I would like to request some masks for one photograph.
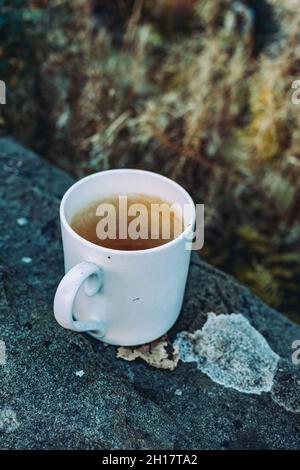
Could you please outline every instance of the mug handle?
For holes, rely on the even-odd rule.
[[[75,298],[79,289],[83,283],[86,295],[90,297],[96,294],[101,288],[103,284],[103,274],[102,269],[95,264],[90,262],[81,262],[69,270],[65,275],[59,284],[54,299],[54,315],[57,321],[62,327],[78,332],[85,332],[90,331],[97,332],[98,336],[102,337],[106,334],[106,329],[103,323],[97,320],[83,321],[75,320],[73,314],[73,306]]]

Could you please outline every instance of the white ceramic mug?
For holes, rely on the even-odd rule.
[[[79,332],[86,332],[98,339],[110,344],[126,346],[144,344],[160,337],[175,323],[181,309],[187,277],[191,251],[186,246],[188,241],[192,239],[195,220],[195,206],[189,194],[177,183],[156,173],[132,169],[121,169],[104,171],[83,178],[68,189],[61,202],[60,216],[66,273],[56,291],[54,302],[54,315],[59,324],[65,328]],[[74,214],[94,201],[100,200],[115,194],[129,194],[140,193],[152,196],[157,196],[169,203],[176,203],[185,208],[184,215],[184,232],[177,238],[157,247],[143,250],[127,251],[111,249],[96,245],[79,236],[69,225]]]

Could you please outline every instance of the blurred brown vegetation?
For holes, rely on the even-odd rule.
[[[213,0],[88,0],[17,0],[8,2],[0,0],[0,74],[8,86],[7,105],[0,108],[0,123],[3,133],[14,135],[52,161],[78,176],[110,167],[130,166],[156,170],[175,178],[190,191],[196,202],[204,202],[206,206],[206,246],[201,253],[208,261],[235,275],[265,301],[299,320],[300,282],[300,178],[300,106],[291,103],[292,82],[300,78],[300,0],[251,0],[245,1]]]

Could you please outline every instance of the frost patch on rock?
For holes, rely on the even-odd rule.
[[[11,408],[7,407],[0,409],[0,432],[11,432],[18,428],[19,424],[17,420],[15,412]]]
[[[207,321],[201,330],[197,330],[193,333],[183,332],[177,335],[174,345],[179,347],[180,359],[184,362],[196,362],[199,369],[206,374],[214,381],[226,387],[233,388],[244,393],[260,394],[271,391],[279,357],[269,346],[265,339],[248,321],[243,315],[233,313],[229,315],[209,313]]]
[[[0,365],[5,365],[6,363],[6,347],[4,341],[0,340]]]

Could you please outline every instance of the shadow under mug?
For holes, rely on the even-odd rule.
[[[68,189],[61,202],[60,215],[65,267],[65,275],[58,286],[54,300],[54,315],[59,324],[65,328],[78,332],[86,332],[98,339],[110,344],[127,346],[140,345],[154,340],[166,333],[176,321],[180,312],[183,300],[189,265],[191,252],[186,246],[187,240],[191,241],[195,223],[195,206],[189,194],[177,183],[161,175],[151,172],[132,169],[119,169],[99,172],[83,178]],[[86,207],[89,203],[117,194],[131,194],[136,193],[159,197],[170,204],[176,203],[185,208],[184,213],[184,231],[180,236],[158,247],[142,250],[126,251],[107,248],[91,243],[76,233],[70,226],[70,222],[75,213]]]

